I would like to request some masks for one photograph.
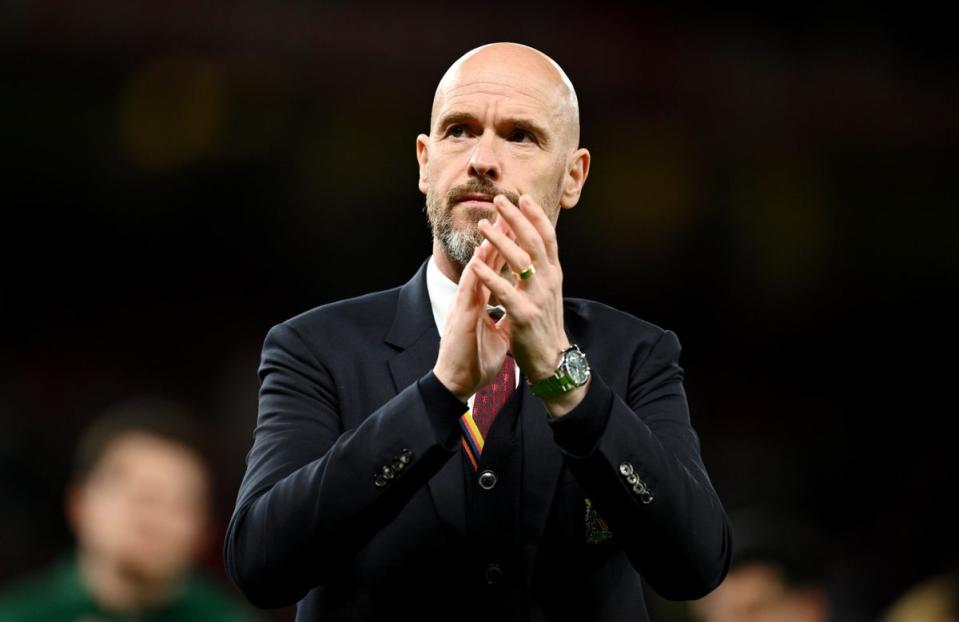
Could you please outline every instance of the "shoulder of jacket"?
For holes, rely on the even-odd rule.
[[[651,322],[641,319],[630,313],[600,302],[581,298],[565,298],[564,302],[566,322],[574,327],[600,324],[605,325],[613,324],[622,326],[644,334],[648,333],[658,338],[667,330]]]
[[[338,327],[346,327],[352,325],[363,326],[371,322],[381,323],[386,316],[391,318],[397,303],[400,287],[366,294],[321,305],[297,315],[281,323],[298,332],[313,332],[319,329],[326,330]]]

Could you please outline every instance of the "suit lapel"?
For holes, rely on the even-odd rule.
[[[396,354],[389,362],[389,366],[397,394],[428,372],[434,365],[437,357],[439,345],[439,337],[434,328],[432,332],[424,332],[418,340],[405,349]]]
[[[426,262],[415,276],[400,289],[395,319],[385,340],[400,350],[389,362],[389,367],[397,392],[401,391],[428,372],[435,364],[440,340],[432,314],[426,280]],[[462,476],[462,465],[458,456],[453,456],[429,481],[428,488],[440,520],[462,537],[466,537],[466,502]]]

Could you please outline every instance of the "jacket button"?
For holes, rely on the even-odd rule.
[[[624,476],[628,476],[634,473],[633,467],[629,462],[624,462],[619,465],[619,469],[620,473]]]
[[[385,465],[381,467],[380,477],[381,477],[387,480],[391,480],[396,476],[392,469],[388,466]]]
[[[408,464],[412,461],[413,457],[413,453],[410,449],[405,448],[400,451],[399,460],[406,464]]]
[[[374,481],[374,485],[378,488],[382,489],[383,488],[387,485],[387,481],[382,477],[378,475],[378,476],[375,477]]]
[[[394,458],[391,463],[392,470],[396,472],[402,471],[407,464],[398,458]]]
[[[486,569],[485,576],[488,584],[492,586],[501,583],[504,574],[500,564],[490,563]]]
[[[633,492],[639,496],[640,500],[643,504],[648,504],[652,502],[654,498],[648,487],[641,480],[635,484],[633,488]]]
[[[485,490],[490,490],[494,488],[497,482],[497,477],[494,471],[490,470],[485,470],[478,476],[478,482],[480,487]]]

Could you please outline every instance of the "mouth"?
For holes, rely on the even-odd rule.
[[[491,207],[493,202],[493,196],[491,195],[480,193],[471,193],[462,196],[457,202],[459,204],[466,204],[467,206],[484,207]]]

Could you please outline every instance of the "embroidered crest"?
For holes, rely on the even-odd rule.
[[[613,535],[606,521],[593,506],[591,500],[586,497],[585,502],[586,511],[585,515],[586,539],[588,543],[594,544],[598,544],[610,539]]]

